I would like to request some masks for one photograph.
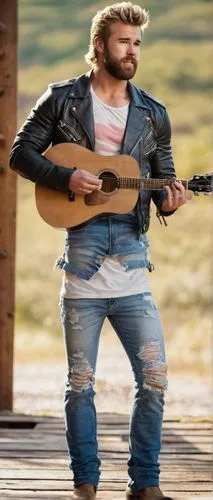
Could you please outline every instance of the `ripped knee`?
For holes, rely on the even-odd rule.
[[[152,391],[162,393],[167,390],[168,386],[167,377],[167,366],[165,363],[158,361],[160,362],[154,362],[153,361],[152,366],[147,367],[145,366],[143,370],[144,378],[143,387]]]
[[[156,340],[149,342],[145,343],[138,354],[138,358],[143,361],[143,388],[156,392],[162,393],[167,390],[168,386],[167,375],[167,364],[161,361],[161,356],[160,343]]]
[[[89,389],[90,387],[94,385],[94,376],[92,367],[87,359],[84,355],[83,351],[78,351],[72,355],[69,359],[70,369],[68,375],[68,380],[66,385],[72,390],[76,392],[82,392]]]

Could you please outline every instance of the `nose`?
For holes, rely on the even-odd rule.
[[[136,48],[134,44],[133,43],[129,43],[128,46],[128,54],[131,55],[136,55]]]

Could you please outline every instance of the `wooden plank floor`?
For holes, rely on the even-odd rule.
[[[52,417],[42,417],[0,413],[0,499],[12,498],[17,500],[34,499],[46,499],[69,500],[72,487],[72,474],[68,468],[68,457],[64,431],[64,419]],[[162,450],[160,455],[161,469],[161,486],[164,492],[176,499],[206,499],[213,498],[212,489],[212,425],[209,419],[199,421],[195,419],[171,419],[164,421]],[[120,414],[98,414],[98,433],[100,453],[102,461],[102,473],[97,500],[120,500],[125,499],[125,491],[127,478],[126,463],[128,456],[128,416]]]

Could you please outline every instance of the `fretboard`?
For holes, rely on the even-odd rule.
[[[154,190],[158,190],[163,189],[165,185],[171,186],[175,179],[158,179],[150,178],[152,179],[146,178],[119,178],[118,181],[118,186],[119,188],[128,189],[138,189]],[[188,188],[188,181],[184,180],[179,180],[183,185],[187,190]]]

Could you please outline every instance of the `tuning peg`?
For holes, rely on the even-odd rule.
[[[193,176],[194,181],[195,180],[199,180],[200,179],[200,175],[196,174]]]

